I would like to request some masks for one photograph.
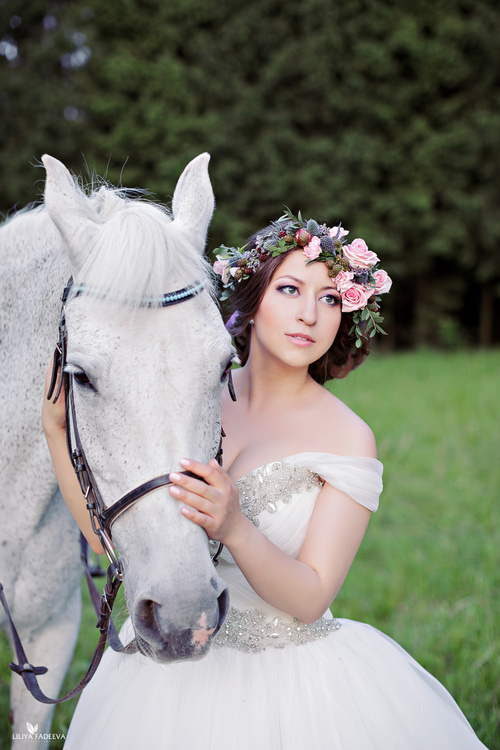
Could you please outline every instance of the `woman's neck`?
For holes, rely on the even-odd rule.
[[[235,379],[235,384],[238,399],[246,402],[248,410],[257,411],[264,409],[281,408],[300,399],[302,403],[307,394],[316,384],[308,373],[307,368],[302,369],[288,368],[268,362],[260,363],[250,357],[246,364],[238,372]]]

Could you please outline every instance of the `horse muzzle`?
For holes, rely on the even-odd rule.
[[[172,603],[161,604],[152,597],[139,597],[132,608],[132,621],[136,636],[137,647],[140,652],[157,662],[165,663],[177,661],[199,659],[206,655],[213,639],[223,623],[229,607],[229,591],[224,587],[219,595],[201,605],[195,617],[187,611],[191,608],[187,602],[180,603],[180,611],[185,610],[184,621],[194,620],[191,627],[180,627],[169,619],[172,612]],[[178,604],[175,611],[179,612]]]

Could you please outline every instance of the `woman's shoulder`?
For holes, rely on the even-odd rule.
[[[356,456],[376,458],[377,454],[375,437],[369,425],[339,398],[326,389],[322,388],[323,393],[317,404],[318,416],[317,423],[326,447],[333,453],[349,456]]]

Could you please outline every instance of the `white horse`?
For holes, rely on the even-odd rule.
[[[203,252],[214,203],[208,172],[209,155],[201,154],[186,167],[175,188],[171,215],[161,207],[102,186],[87,197],[61,162],[47,155],[43,160],[47,175],[44,206],[17,214],[0,228],[1,267],[0,438],[0,579],[31,663],[50,667],[39,679],[41,687],[50,696],[57,695],[74,649],[79,625],[81,565],[79,555],[78,531],[61,498],[42,431],[40,413],[44,376],[57,336],[61,293],[69,276],[97,293],[75,296],[67,302],[68,368],[77,375],[74,398],[82,443],[106,507],[145,481],[179,468],[179,458],[189,457],[206,462],[216,454],[220,437],[220,402],[223,380],[233,351],[211,291],[211,278]],[[228,608],[226,588],[211,563],[205,531],[183,517],[166,487],[146,496],[115,521],[112,538],[123,563],[126,600],[138,641],[149,656],[159,662],[204,655]],[[30,697],[20,678],[13,676],[11,691],[13,733],[26,732],[26,722],[38,726],[38,733],[48,733],[53,711]],[[205,284],[201,294],[168,308],[139,306],[137,302],[198,283]]]

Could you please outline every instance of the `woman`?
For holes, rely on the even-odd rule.
[[[231,609],[205,660],[160,666],[140,656],[122,656],[108,650],[100,669],[80,700],[68,736],[67,747],[134,748],[139,745],[170,750],[256,750],[312,750],[337,747],[343,750],[462,749],[483,747],[448,692],[393,641],[366,624],[333,619],[328,608],[340,590],[378,502],[382,473],[372,432],[362,420],[321,385],[329,378],[345,375],[367,356],[369,339],[379,328],[378,295],[389,290],[391,281],[362,239],[347,243],[347,231],[287,215],[253,237],[243,248],[222,248],[214,269],[221,274],[235,311],[229,323],[243,367],[234,372],[235,402],[228,395],[223,402],[225,468],[185,459],[181,465],[206,481],[175,474],[171,494],[182,502],[181,513],[225,546],[219,569],[230,588]],[[63,494],[70,494],[66,459],[51,437],[55,418],[47,405],[43,419]]]

